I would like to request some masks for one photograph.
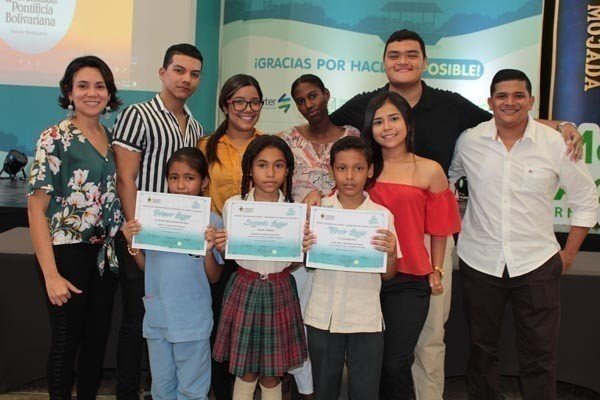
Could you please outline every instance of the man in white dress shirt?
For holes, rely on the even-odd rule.
[[[464,132],[458,140],[449,174],[451,181],[467,175],[469,199],[457,248],[460,264],[465,312],[471,339],[467,378],[468,398],[480,400],[501,398],[498,371],[498,343],[506,304],[510,300],[515,320],[522,392],[525,399],[556,399],[556,357],[560,312],[559,283],[561,274],[570,268],[589,229],[596,224],[598,199],[594,182],[583,161],[572,162],[567,155],[564,140],[553,130],[533,120],[529,114],[535,99],[531,96],[531,84],[524,72],[506,69],[498,72],[492,80],[488,102],[494,118]],[[571,227],[565,247],[561,250],[553,231],[553,199],[559,184],[566,189],[572,214]]]

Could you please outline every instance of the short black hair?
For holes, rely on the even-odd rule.
[[[386,42],[383,55],[384,59],[386,54],[387,50],[389,44],[395,42],[400,42],[406,40],[413,40],[418,42],[420,46],[424,58],[427,58],[426,52],[426,48],[425,44],[423,40],[419,34],[413,31],[407,29],[403,29],[394,32],[390,35]]]
[[[335,162],[335,158],[338,153],[344,151],[351,150],[355,150],[362,153],[367,161],[367,165],[370,167],[373,161],[372,157],[372,153],[370,147],[364,140],[359,137],[353,136],[346,136],[336,141],[332,146],[330,153],[330,164],[332,168]]]
[[[108,104],[110,111],[116,111],[122,103],[120,99],[117,95],[117,90],[112,72],[107,64],[101,58],[91,55],[76,58],[69,63],[62,78],[59,83],[61,94],[58,98],[58,103],[63,109],[67,109],[70,103],[69,94],[73,89],[73,79],[75,74],[81,69],[87,67],[93,68],[98,70],[102,76],[110,97]]]
[[[198,48],[193,45],[185,43],[177,44],[171,46],[166,50],[163,61],[163,68],[167,69],[172,62],[173,56],[177,54],[180,54],[194,58],[199,60],[201,64],[201,70],[203,65],[203,57],[201,53]]]
[[[532,86],[530,80],[525,73],[519,70],[513,69],[502,69],[495,74],[492,80],[490,87],[490,96],[492,97],[495,92],[495,86],[499,83],[506,81],[512,80],[523,81],[525,82],[527,92],[531,97],[532,91]]]

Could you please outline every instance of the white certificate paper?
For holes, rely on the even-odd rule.
[[[306,204],[244,201],[240,200],[228,201],[226,228],[228,233],[228,239],[225,254],[226,259],[277,261],[287,261],[294,262],[303,260],[302,244],[304,223],[306,214]]]
[[[316,236],[316,242],[307,254],[306,266],[315,268],[359,272],[382,273],[386,272],[387,253],[376,250],[371,243],[371,238],[377,234],[376,229],[387,229],[389,225],[388,213],[381,211],[348,210],[322,207],[311,207],[310,229]]]
[[[200,255],[205,255],[206,249],[205,231],[210,222],[210,207],[211,199],[207,197],[138,191],[137,196],[135,218],[139,220],[142,226],[142,231],[133,237],[132,246],[136,248]]]

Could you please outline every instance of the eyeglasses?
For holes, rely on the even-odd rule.
[[[227,104],[232,104],[235,111],[245,111],[249,105],[252,111],[259,111],[263,108],[264,101],[256,99],[248,101],[240,99],[227,100]]]

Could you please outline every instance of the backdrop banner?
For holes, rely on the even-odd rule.
[[[557,120],[572,121],[577,124],[584,137],[584,159],[590,170],[597,186],[600,185],[600,26],[600,0],[587,0],[585,1],[561,1],[556,4],[553,79],[553,92],[551,98],[551,118]],[[571,211],[568,207],[568,194],[561,188],[555,198],[555,222],[557,231],[567,232],[569,228],[567,225]],[[597,227],[590,232],[600,233]],[[600,211],[597,220],[600,222]]]
[[[342,3],[332,0],[225,0],[222,33],[220,80],[221,84],[232,75],[242,73],[253,75],[261,84],[266,100],[258,127],[267,132],[276,132],[303,121],[290,96],[290,84],[303,73],[312,73],[321,77],[331,92],[330,107],[332,111],[356,94],[383,86],[386,81],[382,59],[386,39],[395,30],[406,28],[418,32],[426,42],[429,67],[423,76],[431,86],[458,92],[486,109],[490,80],[499,69],[509,67],[524,70],[531,79],[537,92],[539,78],[542,23],[542,0],[509,0],[501,2],[483,2],[475,0],[441,0],[409,2],[382,0],[347,0]]]

